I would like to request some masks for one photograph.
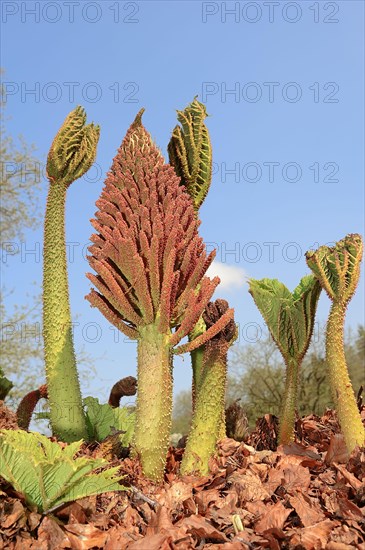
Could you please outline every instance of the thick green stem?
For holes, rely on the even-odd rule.
[[[204,348],[204,344],[196,349],[190,352],[191,359],[192,365],[192,410],[194,413],[195,406],[196,396],[199,390],[199,388],[203,370]],[[200,318],[189,335],[188,334],[189,341],[192,341],[199,336],[203,334],[206,330],[206,326],[202,317]],[[200,283],[197,287],[196,292],[198,292],[200,288]]]
[[[195,408],[196,398],[200,386],[203,368],[204,346],[202,346],[190,352],[192,364],[192,370],[193,374],[192,379],[192,411],[194,412]]]
[[[209,470],[209,459],[214,453],[216,444],[222,433],[222,411],[224,411],[225,390],[226,382],[226,360],[227,350],[224,345],[208,342],[205,347],[204,370],[200,382],[199,390],[197,393],[192,425],[181,466],[181,471],[184,475],[195,471],[205,475]]]
[[[279,444],[288,444],[294,440],[295,412],[295,408],[297,403],[298,387],[298,381],[299,365],[297,360],[293,358],[288,360],[286,367],[286,375],[285,388],[282,408],[281,413],[279,433]]]
[[[356,445],[362,446],[365,442],[365,432],[357,406],[355,397],[347,367],[344,350],[344,326],[346,307],[342,302],[334,301],[332,305],[327,325],[326,344],[326,358],[328,366],[330,383],[333,396],[335,402],[339,421],[348,451],[350,452],[354,449]]]
[[[69,299],[65,239],[65,208],[66,186],[61,182],[51,181],[46,208],[44,243],[43,315],[43,329],[45,352],[46,373],[51,424],[54,435],[66,442],[72,442],[87,437],[86,427],[73,345],[71,317]]]
[[[194,415],[196,401],[196,397],[200,389],[201,383],[203,379],[203,368],[204,350],[204,346],[202,346],[191,352],[192,366],[193,373],[192,388],[192,411]],[[226,437],[225,408],[224,410],[224,406],[222,409],[220,427],[218,439],[222,439]]]
[[[169,343],[170,334],[162,334],[157,330],[157,323],[140,328],[140,337],[138,341],[138,380],[136,414],[136,424],[134,444],[141,461],[144,474],[149,478],[158,482],[162,480],[165,466],[171,428],[172,402],[172,355]]]

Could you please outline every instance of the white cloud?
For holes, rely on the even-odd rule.
[[[243,285],[247,283],[247,279],[248,275],[243,268],[232,265],[229,265],[218,261],[214,261],[212,265],[208,269],[206,274],[211,278],[215,276],[220,276],[221,282],[217,290],[229,290],[242,289]]]

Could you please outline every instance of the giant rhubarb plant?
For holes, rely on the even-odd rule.
[[[215,336],[202,346],[203,354],[202,368],[199,374],[198,386],[196,388],[195,403],[191,430],[189,434],[187,444],[181,466],[181,472],[185,475],[194,471],[203,474],[209,473],[209,459],[214,453],[217,441],[225,434],[224,416],[225,412],[225,396],[227,369],[227,351],[236,338],[236,325],[232,318],[227,325]],[[229,310],[226,300],[218,299],[214,302],[210,302],[202,316],[207,330],[218,322]]]
[[[299,369],[307,350],[312,336],[316,309],[321,290],[321,286],[313,275],[304,276],[292,294],[285,285],[275,279],[249,280],[249,291],[262,315],[274,340],[278,347],[284,359],[286,367],[286,374],[285,389],[280,420],[279,444],[288,444],[294,437],[295,409],[297,405],[298,383]]]
[[[67,189],[74,181],[84,175],[94,162],[99,135],[99,126],[85,125],[86,115],[82,107],[78,107],[68,115],[53,142],[48,155],[47,172],[50,184],[46,208],[44,238],[43,318],[43,329],[48,396],[50,407],[50,419],[53,433],[66,442],[72,442],[86,437],[86,427],[83,411],[73,343],[71,318],[69,300],[65,236],[65,202]]]
[[[128,131],[115,157],[100,198],[97,202],[98,211],[92,223],[98,233],[92,236],[90,264],[98,275],[87,274],[97,290],[92,289],[87,298],[93,306],[97,306],[107,319],[129,337],[138,341],[138,386],[136,411],[135,448],[140,457],[145,475],[155,480],[161,480],[164,469],[171,425],[172,391],[172,352],[181,353],[198,347],[211,338],[227,325],[234,313],[230,309],[212,327],[193,341],[177,346],[182,338],[189,334],[203,312],[219,282],[218,277],[212,280],[203,276],[214,258],[214,253],[207,255],[202,239],[198,235],[198,223],[191,199],[182,186],[172,167],[164,163],[164,159],[141,122],[142,109]]]
[[[346,309],[356,289],[360,275],[360,267],[363,251],[363,244],[361,236],[357,234],[350,234],[340,241],[333,247],[322,246],[316,251],[309,251],[306,255],[307,263],[332,302],[326,333],[326,358],[333,397],[336,407],[340,424],[349,453],[358,445],[362,446],[365,442],[365,432],[357,406],[355,397],[347,367],[344,350],[344,326]]]
[[[192,393],[193,414],[192,429],[190,433],[182,464],[182,472],[187,473],[195,470],[205,474],[208,470],[209,459],[214,452],[217,440],[225,436],[225,392],[227,369],[227,356],[228,348],[234,342],[235,324],[232,319],[227,327],[211,340],[191,352],[193,374]],[[185,186],[193,201],[196,214],[198,217],[199,209],[207,195],[212,180],[212,149],[208,130],[204,122],[207,115],[205,106],[195,99],[184,111],[178,111],[178,120],[182,125],[175,127],[168,147],[170,162],[181,179],[181,185]],[[224,300],[218,300],[214,303],[210,303],[189,335],[190,342],[201,335],[221,317],[228,309],[228,303]]]
[[[168,147],[170,165],[174,167],[175,171],[180,178],[180,184],[185,187],[192,199],[195,211],[198,217],[199,209],[206,197],[211,183],[212,175],[212,148],[209,133],[204,121],[207,116],[205,105],[195,99],[182,111],[177,110],[177,118],[181,125],[174,128]],[[193,410],[195,408],[196,390],[199,385],[203,366],[204,345],[191,351],[192,368],[193,372],[192,391]],[[203,334],[206,330],[206,326],[201,316],[189,336],[190,341]]]

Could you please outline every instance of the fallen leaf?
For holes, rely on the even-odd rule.
[[[339,509],[339,513],[343,518],[350,519],[354,519],[358,521],[364,521],[364,516],[361,509],[347,498],[346,496],[338,496]]]
[[[249,546],[241,542],[237,541],[233,542],[229,542],[221,544],[212,544],[204,545],[204,550],[210,550],[208,549],[215,550],[249,550]]]
[[[135,542],[136,537],[137,533],[132,533],[124,526],[117,525],[108,530],[108,536],[105,543],[103,550],[125,550],[131,543]]]
[[[170,535],[162,533],[163,534],[156,534],[149,536],[147,536],[140,540],[135,542],[128,546],[128,550],[171,550],[171,546],[172,538]]]
[[[39,544],[38,548],[41,550],[43,544],[47,550],[58,550],[62,548],[68,547],[64,545],[69,543],[69,539],[65,532],[61,528],[55,520],[51,518],[46,516],[41,523],[38,529],[38,535],[37,544]]]
[[[69,539],[71,544],[72,550],[88,550],[94,547],[99,547],[103,548],[105,544],[106,540],[108,536],[107,531],[102,531],[98,529],[91,524],[79,524],[71,524],[65,525],[65,529],[67,530]]]
[[[302,493],[298,491],[294,495],[289,497],[289,501],[295,510],[299,517],[304,527],[308,527],[326,519],[325,515],[321,510],[319,504],[313,499]]]
[[[292,510],[284,507],[282,503],[279,501],[271,507],[267,506],[265,515],[255,524],[255,531],[260,534],[263,533],[269,529],[276,528],[282,529],[287,518],[290,514]]]
[[[319,550],[324,549],[328,540],[328,537],[332,529],[340,523],[338,522],[327,519],[317,524],[296,531],[296,532],[290,539],[291,546],[295,548],[296,546],[304,548],[306,550]]]
[[[304,468],[303,466],[294,464],[289,464],[282,469],[284,478],[283,485],[288,493],[294,494],[296,490],[302,490],[304,491],[308,489],[310,484],[311,478],[310,473],[308,468]]]
[[[334,468],[335,466],[336,470],[340,472],[346,480],[352,487],[356,491],[360,489],[364,486],[362,482],[356,478],[353,474],[346,469],[343,465],[334,463]]]
[[[164,506],[160,506],[156,513],[153,515],[151,520],[147,528],[146,535],[151,536],[151,535],[159,533],[163,531],[168,531],[174,528],[170,517],[170,513],[168,509]]]
[[[25,509],[19,500],[14,500],[16,501],[12,502],[11,508],[6,517],[2,523],[2,528],[7,529],[11,527],[21,519],[23,520],[22,523],[25,524],[26,520]]]
[[[76,502],[72,502],[70,505],[65,506],[55,513],[56,516],[62,518],[69,518],[69,523],[86,523],[86,516],[85,512],[83,508],[80,504]],[[72,521],[71,516],[73,519]]]
[[[200,539],[207,539],[216,541],[220,542],[227,541],[227,537],[223,533],[219,531],[212,525],[206,521],[203,517],[199,516],[191,516],[187,518],[184,518],[180,524],[180,526],[183,526],[187,528],[187,532],[192,534],[196,536]]]
[[[325,550],[351,550],[354,548],[353,545],[345,544],[346,543],[336,542],[330,541],[326,546]]]
[[[225,438],[221,440],[220,440],[217,445],[218,451],[219,456],[228,456],[232,455],[235,450],[239,447],[240,447],[240,442],[230,438]]]
[[[178,481],[174,483],[167,489],[165,499],[165,505],[169,507],[174,509],[179,507],[183,502],[192,496],[192,486],[182,481]]]
[[[42,515],[35,512],[31,512],[28,516],[28,524],[31,531],[32,531],[37,528],[40,523],[42,519]]]
[[[235,472],[228,477],[227,480],[228,483],[232,484],[232,488],[236,490],[241,501],[246,501],[263,500],[271,496],[263,485],[261,480],[259,476],[248,469],[245,474],[239,474]]]
[[[280,445],[277,450],[280,454],[289,455],[309,458],[317,461],[317,460],[321,461],[322,459],[321,455],[319,455],[314,447],[306,446],[296,442],[291,442],[290,444],[284,445]]]
[[[324,460],[326,464],[332,464],[333,462],[342,463],[347,463],[349,459],[349,453],[347,449],[343,435],[339,433],[340,434],[335,434],[331,437],[328,449],[326,454]]]
[[[220,499],[219,491],[216,488],[211,490],[206,490],[198,492],[195,497],[195,501],[198,506],[198,512],[203,515],[205,515],[208,508],[210,504],[215,503]]]

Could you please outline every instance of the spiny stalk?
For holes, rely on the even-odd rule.
[[[81,107],[77,107],[66,118],[55,138],[49,152],[47,162],[47,174],[50,183],[45,216],[44,244],[43,295],[43,329],[47,384],[50,407],[50,419],[53,433],[66,442],[76,441],[87,436],[73,342],[67,271],[65,233],[65,208],[66,192],[71,183],[85,174],[94,162],[100,129],[92,124],[86,126],[86,113]]]
[[[344,349],[344,326],[346,309],[356,289],[360,276],[360,268],[363,252],[363,242],[361,236],[357,234],[349,234],[343,239],[337,242],[334,247],[321,246],[317,251],[308,251],[306,255],[307,263],[332,302],[326,330],[326,360],[328,367],[329,379],[341,429],[343,433],[348,451],[352,452],[356,445],[362,446],[365,442],[365,432],[348,372]]]
[[[196,393],[192,424],[181,466],[181,472],[186,475],[195,471],[205,475],[209,470],[209,460],[214,453],[217,441],[225,436],[225,395],[227,371],[227,356],[228,350],[235,340],[237,335],[236,323],[232,319],[217,335],[201,346],[204,351],[201,371],[199,375],[198,384],[195,389]],[[226,300],[219,299],[208,304],[203,314],[203,318],[208,330],[212,326],[217,323],[228,310],[228,304]]]

